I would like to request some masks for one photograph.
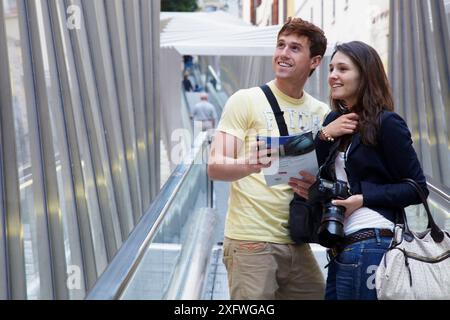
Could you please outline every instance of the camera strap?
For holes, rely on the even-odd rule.
[[[335,141],[329,150],[328,156],[324,162],[322,166],[320,166],[318,175],[323,177],[323,170],[327,169],[328,173],[329,179],[335,180],[336,179],[334,162],[338,154],[339,150],[338,150],[340,142],[339,138],[335,140]],[[331,168],[333,170],[328,170]]]
[[[285,124],[284,114],[283,110],[282,112],[279,105],[272,91],[268,85],[266,84],[267,85],[260,86],[260,87],[264,93],[272,109],[275,116],[278,127],[280,134],[280,136],[287,136],[289,135],[286,123]]]

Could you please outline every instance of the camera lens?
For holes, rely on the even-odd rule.
[[[323,214],[320,226],[318,232],[318,236],[319,242],[322,246],[330,248],[342,242],[344,238],[344,215],[345,209],[344,207],[332,205],[331,203],[325,203],[323,209]]]

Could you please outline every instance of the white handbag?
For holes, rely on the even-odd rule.
[[[438,227],[433,220],[425,195],[419,185],[414,180],[406,179],[405,181],[412,185],[419,194],[428,216],[428,228],[423,232],[413,232],[408,227],[405,213],[403,212],[404,224],[396,224],[393,239],[390,247],[383,257],[376,273],[375,281],[378,300],[433,300],[450,299],[450,235]]]

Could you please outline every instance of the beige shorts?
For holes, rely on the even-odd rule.
[[[298,299],[313,299],[320,300],[324,298],[325,286],[325,281],[315,258],[308,244],[296,245],[236,240],[225,238],[224,243],[224,254],[223,261],[227,269],[230,298],[234,300],[248,300],[281,299],[291,300]]]

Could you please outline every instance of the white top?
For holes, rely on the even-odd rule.
[[[377,212],[366,207],[361,208],[356,210],[348,217],[344,221],[344,232],[346,236],[362,229],[371,228],[376,228],[394,230],[394,223],[387,219],[383,216]],[[335,160],[335,164],[336,178],[342,181],[348,182],[347,175],[345,169],[345,153],[340,151]],[[350,147],[346,150],[348,151]]]

